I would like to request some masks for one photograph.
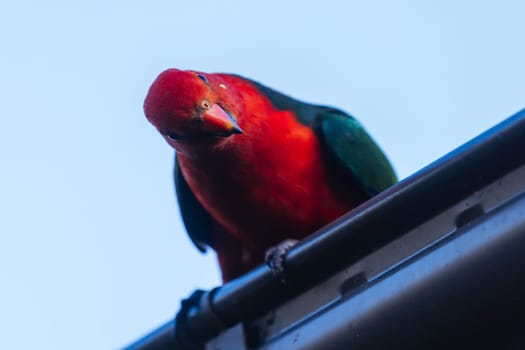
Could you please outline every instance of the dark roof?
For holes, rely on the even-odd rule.
[[[525,164],[525,109],[499,124],[416,173],[400,182],[304,240],[290,250],[285,259],[286,283],[282,283],[265,265],[235,280],[202,294],[200,308],[187,317],[184,324],[185,342],[198,347],[228,328],[240,322],[255,319],[330,277],[339,271],[402,236],[410,230],[471,194]],[[128,347],[128,349],[185,349],[175,338],[175,328],[182,328],[173,321],[159,328]],[[456,220],[469,220],[461,217]]]

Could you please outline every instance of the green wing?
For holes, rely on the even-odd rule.
[[[372,196],[384,190],[397,182],[397,178],[393,169],[390,163],[380,148],[357,120],[341,111],[328,109],[327,111],[319,115],[316,128],[318,134],[322,132],[322,138],[325,143],[343,165],[351,171],[356,179],[364,190]]]
[[[314,105],[302,102],[285,95],[254,81],[240,77],[250,82],[263,94],[268,98],[277,109],[293,111],[300,122],[305,125],[312,127],[320,139],[335,156],[342,165],[351,172],[363,190],[370,195],[374,195],[384,190],[397,182],[397,178],[390,163],[380,148],[359,122],[349,114],[333,108]]]

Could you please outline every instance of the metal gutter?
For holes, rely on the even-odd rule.
[[[134,350],[150,350],[203,348],[205,343],[226,329],[239,323],[257,318],[332,276],[345,267],[354,263],[400,237],[410,230],[499,178],[525,164],[525,110],[522,110],[474,139],[368,201],[329,225],[321,229],[290,250],[285,259],[286,283],[281,283],[266,266],[262,266],[241,277],[222,286],[201,294],[198,299],[199,305],[190,313],[162,326],[126,348]]]

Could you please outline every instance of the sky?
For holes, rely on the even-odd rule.
[[[0,3],[0,161],[0,330],[0,349],[119,349],[174,316],[180,300],[196,288],[211,288],[221,283],[214,254],[201,255],[191,244],[184,231],[173,192],[171,173],[174,153],[143,116],[142,104],[149,85],[160,72],[170,67],[242,74],[302,100],[339,107],[356,116],[384,149],[401,179],[411,174],[514,113],[525,107],[525,3],[520,1],[276,1],[88,1],[22,1]]]

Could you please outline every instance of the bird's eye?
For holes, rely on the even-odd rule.
[[[181,137],[179,135],[172,133],[165,135],[167,138],[173,141],[179,140]]]
[[[211,106],[210,102],[206,101],[208,100],[203,100],[200,105],[203,109],[208,110]]]
[[[197,74],[197,77],[203,81],[204,83],[208,84],[208,80],[207,79],[204,75],[200,74]]]

